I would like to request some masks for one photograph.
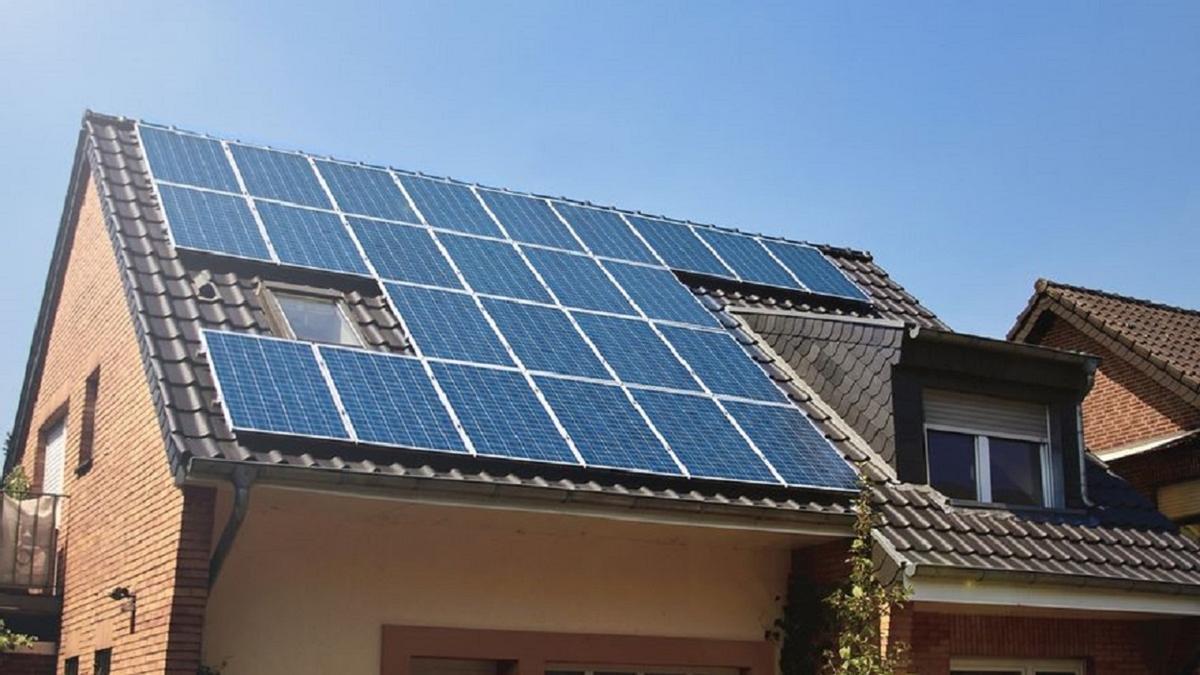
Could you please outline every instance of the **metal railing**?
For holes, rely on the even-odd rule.
[[[29,493],[19,498],[0,494],[0,589],[34,591],[53,595],[56,586],[57,544],[60,502],[65,498],[61,495]]]

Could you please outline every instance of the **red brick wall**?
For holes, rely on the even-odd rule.
[[[1038,343],[1046,346],[1086,352],[1100,357],[1102,361],[1093,387],[1083,404],[1084,434],[1088,446],[1093,452],[1200,426],[1200,410],[1183,400],[1163,386],[1152,380],[1127,361],[1119,357],[1063,320],[1056,318]]]
[[[33,476],[38,431],[55,411],[67,405],[68,432],[65,492],[69,495],[63,516],[61,542],[65,555],[62,627],[58,668],[65,657],[80,656],[80,672],[90,672],[95,649],[113,648],[113,673],[197,672],[205,597],[212,503],[210,491],[196,488],[180,489],[173,482],[113,250],[104,223],[94,184],[88,182],[46,353],[45,368],[21,462]],[[95,416],[94,463],[90,471],[76,476],[86,379],[99,366],[100,386]],[[137,595],[136,624],[107,594],[116,586],[126,586]]]
[[[1197,648],[1196,637],[1200,624],[1183,620],[1127,621],[930,613],[915,611],[894,625],[912,647],[911,672],[929,675],[948,674],[952,658],[1075,659],[1085,661],[1088,675],[1177,675]]]

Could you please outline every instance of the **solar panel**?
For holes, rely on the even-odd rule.
[[[852,489],[856,486],[856,474],[801,412],[792,407],[770,406],[738,402],[725,402],[726,408],[763,454],[788,484],[799,486]]]
[[[585,256],[544,249],[525,248],[524,253],[557,298],[565,306],[624,314],[635,314],[634,309],[604,272],[595,259]]]
[[[782,392],[769,378],[763,369],[756,364],[745,350],[726,333],[695,330],[664,325],[660,328],[667,339],[713,393],[769,401],[787,401]]]
[[[158,189],[175,244],[182,247],[261,260],[271,260],[270,254],[249,206],[244,198],[160,184]]]
[[[248,191],[251,195],[326,209],[333,208],[306,158],[299,155],[234,144],[230,144],[230,149]]]
[[[236,430],[292,434],[328,438],[345,439],[349,437],[310,345],[291,341],[263,338],[227,332],[204,331],[209,360],[217,381],[223,404]]]
[[[638,262],[657,264],[658,262],[652,253],[615,211],[614,212],[555,202],[554,207],[563,218],[569,222],[576,234],[594,255]]]
[[[785,266],[810,290],[816,293],[838,296],[863,301],[869,301],[868,296],[852,282],[819,251],[813,247],[774,240],[764,240],[764,243]]]
[[[318,168],[340,209],[344,212],[412,223],[420,223],[401,190],[386,171],[341,163],[325,161],[316,161]]]
[[[546,201],[521,195],[480,189],[479,194],[513,240],[526,243],[538,244],[571,250],[581,250],[579,244],[550,208]]]
[[[257,202],[256,207],[273,246],[281,262],[313,268],[367,275],[369,271],[340,218],[332,213],[292,207],[270,202]]]
[[[700,386],[646,321],[638,319],[628,319],[576,312],[574,317],[580,326],[621,380],[625,382],[685,390],[700,391]]]
[[[686,287],[668,270],[606,261],[602,263],[643,312],[650,318],[706,326],[720,326],[711,312],[704,308],[694,294]]]
[[[447,234],[441,234],[439,238],[471,287],[479,293],[545,302],[550,303],[550,297],[513,246],[509,243]]]
[[[645,390],[634,390],[634,396],[654,425],[692,476],[731,480],[778,483],[768,468],[731,424],[714,401],[706,397]]]
[[[437,362],[432,364],[435,376],[450,402],[479,455],[578,464],[576,459],[524,377],[516,372]]]
[[[462,289],[462,284],[437,246],[428,228],[375,221],[351,217],[348,220],[368,259],[381,278],[449,288]]]
[[[723,277],[733,277],[732,273],[722,264],[686,224],[631,216],[628,218],[632,224],[670,268]]]
[[[469,295],[388,283],[388,293],[416,344],[425,356],[500,365],[514,365],[502,343],[473,300]]]
[[[587,344],[579,335],[565,313],[557,309],[493,299],[484,299],[484,305],[516,355],[528,369],[609,380],[609,375]]]
[[[742,279],[748,282],[786,288],[801,288],[788,272],[774,260],[764,247],[754,238],[708,228],[697,228],[696,231]]]
[[[430,226],[468,233],[498,237],[502,236],[499,229],[469,188],[463,185],[400,174],[399,179]]]
[[[669,474],[680,474],[678,467],[619,386],[566,380],[544,377],[537,377],[538,386],[588,465]]]
[[[321,347],[320,351],[359,440],[366,442],[400,446],[408,448],[462,452],[466,451],[463,441],[420,362],[414,358],[355,350]]]
[[[152,127],[140,126],[139,131],[146,156],[156,179],[236,193],[240,191],[236,178],[220,143],[214,140],[176,133]]]

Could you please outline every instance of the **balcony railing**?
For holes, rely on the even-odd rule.
[[[56,579],[57,541],[60,503],[64,498],[60,495],[29,493],[20,498],[0,494],[0,590],[35,592],[49,595],[55,593]]]

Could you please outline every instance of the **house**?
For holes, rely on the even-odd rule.
[[[1094,385],[1083,403],[1084,433],[1088,448],[1193,537],[1200,537],[1200,311],[1191,310],[1040,279],[1028,304],[1012,329],[1009,338],[1020,342],[1086,352],[1102,358]]]
[[[887,619],[887,638],[910,643],[913,673],[1181,673],[1196,666],[1200,610],[1200,548],[1083,448],[1078,408],[1092,384],[1097,360],[1079,353],[954,333],[862,251],[791,242],[557,198],[542,197],[212,138],[92,112],[85,116],[5,469],[22,466],[56,505],[53,584],[5,584],[6,621],[39,632],[49,654],[6,655],[6,672],[158,672],[412,674],[774,673],[780,669],[780,616],[820,619],[822,596],[843,579],[858,475],[867,478],[879,518],[874,550],[881,579],[910,587],[911,601]],[[821,643],[799,628],[782,635],[790,672]],[[0,553],[32,561],[37,548],[18,535]]]

